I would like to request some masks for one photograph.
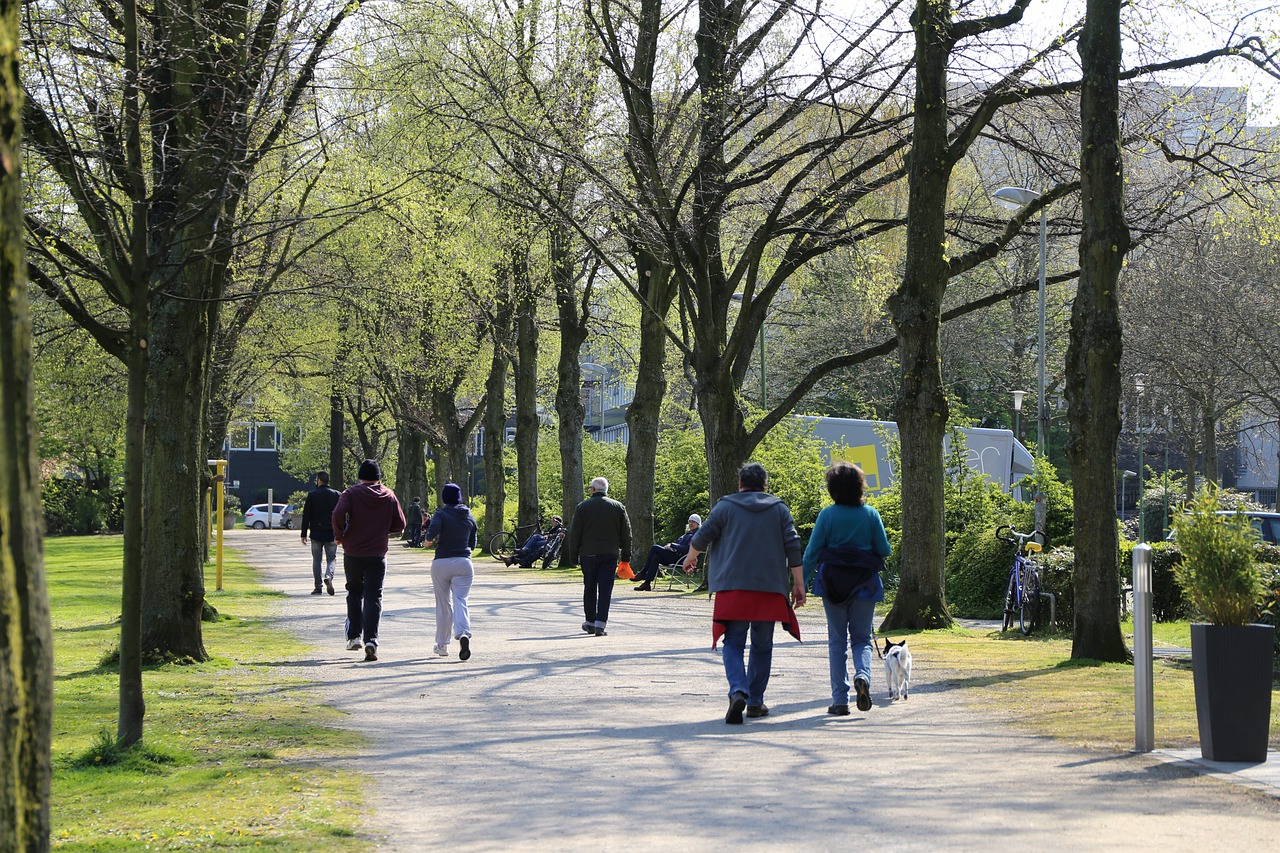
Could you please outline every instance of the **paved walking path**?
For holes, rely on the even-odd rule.
[[[233,531],[227,542],[264,570],[267,582],[291,596],[281,606],[280,622],[315,649],[293,669],[371,739],[366,755],[334,761],[335,770],[364,772],[371,785],[368,829],[385,850],[717,851],[732,848],[751,850],[976,850],[1029,845],[1054,850],[1272,848],[1280,820],[1280,800],[1146,756],[1081,750],[1013,731],[966,707],[959,691],[919,659],[910,702],[888,703],[878,660],[873,680],[874,710],[842,718],[828,717],[825,629],[820,607],[810,604],[800,614],[806,642],[798,644],[778,630],[767,718],[725,726],[726,687],[718,654],[710,650],[709,600],[676,593],[635,593],[620,581],[605,638],[581,633],[580,586],[564,573],[511,570],[481,559],[472,595],[473,659],[431,655],[434,620],[428,553],[396,547],[391,554],[377,663],[342,648],[343,594],[310,596],[310,554],[289,531]]]

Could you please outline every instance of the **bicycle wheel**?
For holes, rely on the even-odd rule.
[[[1002,626],[1002,632],[1007,631],[1011,628],[1017,607],[1017,592],[1016,577],[1015,573],[1011,571],[1008,578],[1006,593],[1004,599],[1004,606]]]
[[[555,537],[551,542],[544,556],[542,563],[542,569],[548,569],[553,565],[560,552],[563,539],[562,537]]]
[[[1019,612],[1019,626],[1022,634],[1027,635],[1038,626],[1038,618],[1040,603],[1040,584],[1038,574],[1033,571],[1027,571],[1024,576],[1021,605]]]
[[[493,557],[504,558],[512,556],[517,549],[515,535],[509,531],[503,531],[493,536],[489,543],[489,552]]]

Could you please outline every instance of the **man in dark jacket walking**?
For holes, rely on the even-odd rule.
[[[325,558],[323,582],[330,596],[335,594],[333,580],[337,546],[332,525],[332,515],[340,496],[337,491],[329,487],[329,477],[327,472],[317,472],[315,478],[316,488],[308,494],[304,502],[301,525],[301,540],[304,545],[308,544],[310,531],[310,545],[313,561],[314,588],[311,594],[317,595],[321,594],[322,575],[321,570],[321,557]]]
[[[414,497],[411,504],[406,510],[406,531],[410,538],[404,547],[419,547],[422,542],[424,516],[420,497]]]
[[[617,501],[607,497],[608,480],[598,476],[590,483],[590,496],[576,507],[565,545],[565,565],[579,565],[583,573],[584,589],[583,602],[585,619],[581,630],[596,636],[604,636],[619,557],[629,567],[631,556],[631,527],[625,507]]]
[[[362,635],[366,661],[377,661],[378,633],[389,536],[405,530],[406,518],[394,493],[380,482],[382,473],[376,460],[364,460],[358,471],[359,482],[342,493],[332,515],[332,523],[336,541],[343,546],[347,596],[346,646],[348,650],[360,650]]]

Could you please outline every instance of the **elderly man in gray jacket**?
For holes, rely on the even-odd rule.
[[[693,539],[683,567],[691,573],[701,552],[715,542],[708,559],[708,587],[715,596],[713,611],[713,649],[722,634],[724,639],[723,662],[729,686],[729,708],[724,721],[729,724],[742,724],[744,714],[751,718],[767,716],[769,709],[763,702],[771,671],[774,625],[779,621],[799,640],[799,626],[790,602],[803,606],[805,599],[801,543],[789,508],[780,499],[766,492],[767,474],[762,464],[751,462],[739,469],[739,493],[721,497]],[[749,632],[752,645],[748,668],[744,652]]]
[[[583,602],[585,619],[581,630],[596,636],[604,636],[619,558],[628,565],[631,558],[631,527],[625,506],[607,496],[608,480],[597,476],[590,484],[590,496],[576,507],[565,542],[565,565],[580,565],[583,574],[584,586]]]

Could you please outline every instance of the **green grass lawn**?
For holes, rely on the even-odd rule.
[[[314,759],[353,754],[361,745],[358,735],[335,726],[339,714],[280,677],[278,663],[305,655],[306,648],[285,632],[271,629],[267,620],[275,593],[262,587],[248,567],[233,558],[224,563],[226,593],[209,593],[222,618],[204,625],[204,644],[214,659],[200,665],[147,667],[144,672],[146,718],[143,748],[114,756],[118,682],[116,666],[102,664],[117,649],[122,541],[119,536],[46,539],[46,560],[54,633],[55,664],[54,775],[52,803],[53,846],[67,850],[135,850],[145,843],[151,849],[256,848],[339,851],[368,849],[368,841],[360,838],[361,786],[353,774],[320,767]]]
[[[955,699],[1026,731],[1049,736],[1081,746],[1127,750],[1134,746],[1134,668],[1130,665],[1070,660],[1071,637],[1064,635],[1022,637],[1016,630],[1004,634],[957,629],[949,631],[930,631],[909,635],[917,676],[942,680],[941,689],[954,692]],[[1156,659],[1153,674],[1156,748],[1191,748],[1199,744],[1190,658]],[[1189,622],[1158,624],[1153,630],[1155,646],[1190,646]],[[1280,698],[1273,683],[1271,749],[1280,748]],[[1132,623],[1124,623],[1125,640],[1132,646]]]

